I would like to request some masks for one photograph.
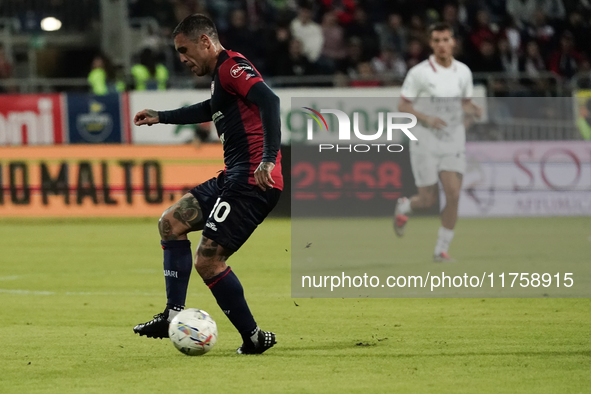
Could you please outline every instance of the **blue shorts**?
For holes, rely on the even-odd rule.
[[[274,208],[280,197],[281,191],[275,188],[264,191],[255,185],[226,181],[222,171],[217,178],[213,178],[193,188],[189,191],[198,201],[206,220],[202,235],[214,241],[225,248],[233,252],[237,251],[246,241],[258,226]]]

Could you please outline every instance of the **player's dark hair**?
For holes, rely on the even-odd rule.
[[[211,38],[212,40],[219,41],[219,38],[216,26],[212,20],[203,14],[194,14],[188,16],[181,21],[173,31],[173,38],[180,34],[184,35],[188,38],[193,40],[197,39],[200,35],[204,34]]]
[[[436,31],[450,31],[453,37],[454,32],[453,27],[447,22],[437,22],[429,26],[428,31],[428,37],[431,38],[433,32]]]

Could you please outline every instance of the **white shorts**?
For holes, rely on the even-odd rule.
[[[450,154],[437,154],[429,152],[425,152],[415,149],[410,149],[410,158],[413,175],[415,179],[415,183],[417,187],[424,187],[433,185],[438,183],[440,171],[449,171],[464,174],[466,166],[465,154],[463,151]]]

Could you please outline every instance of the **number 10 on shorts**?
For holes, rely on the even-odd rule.
[[[220,202],[221,197],[218,197],[216,202],[210,213],[209,218],[213,218],[218,223],[224,222],[231,210],[230,204],[227,202]]]

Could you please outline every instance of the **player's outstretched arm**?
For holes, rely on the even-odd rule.
[[[134,120],[134,124],[138,126],[146,124],[149,125],[161,123],[164,124],[194,124],[207,122],[212,120],[210,100],[206,100],[206,101],[196,104],[168,111],[157,111],[149,109],[142,110],[135,115]]]
[[[135,115],[134,120],[134,124],[137,126],[146,125],[150,126],[153,124],[159,123],[159,119],[158,112],[154,110],[149,109],[145,109],[140,111]]]
[[[252,86],[248,93],[246,98],[258,107],[261,119],[263,130],[263,151],[262,162],[255,171],[254,175],[257,185],[263,190],[273,187],[274,181],[272,178],[271,173],[274,167],[281,143],[280,99],[264,82],[261,81]]]

